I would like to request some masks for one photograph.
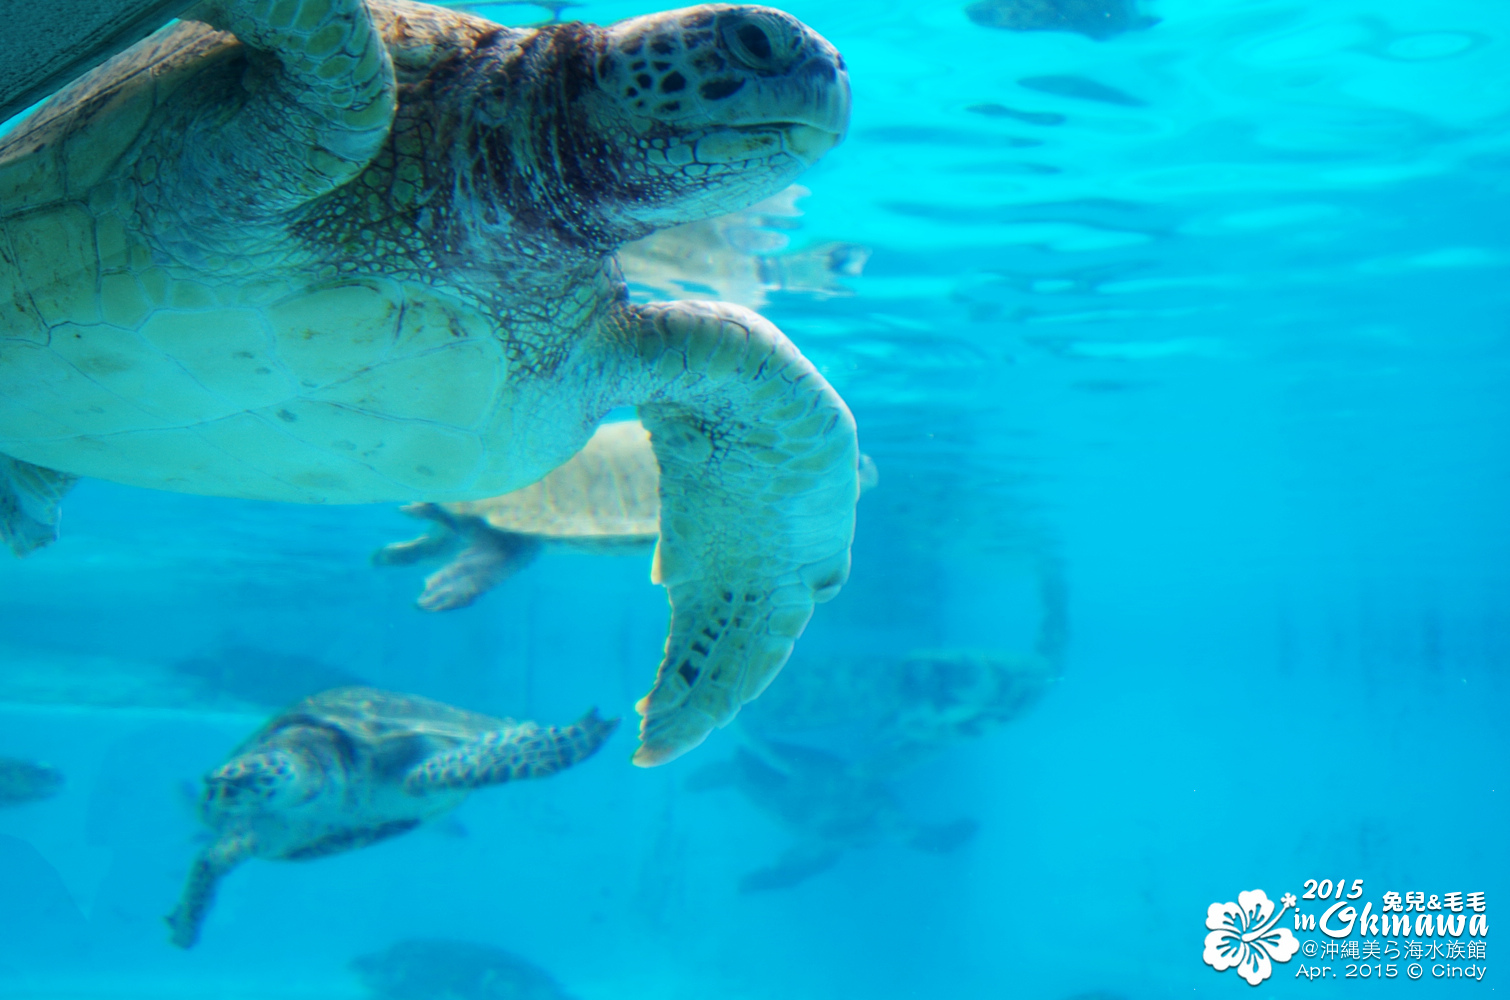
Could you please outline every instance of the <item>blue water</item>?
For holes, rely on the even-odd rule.
[[[413,532],[395,508],[308,508],[186,497],[85,481],[67,500],[62,541],[24,560],[0,559],[0,754],[48,761],[68,776],[62,795],[0,812],[0,995],[44,998],[366,997],[348,962],[404,938],[456,938],[503,947],[546,969],[580,1000],[800,998],[1146,998],[1254,992],[1201,960],[1208,907],[1248,890],[1303,895],[1306,880],[1359,880],[1376,913],[1386,892],[1481,892],[1496,905],[1510,888],[1510,690],[1510,6],[1495,1],[1159,0],[1157,26],[1099,42],[1068,32],[1016,33],[974,25],[956,2],[787,3],[845,53],[855,93],[851,137],[810,173],[791,252],[836,239],[872,250],[848,297],[774,291],[766,308],[852,406],[882,482],[861,501],[851,584],[816,615],[788,670],[937,649],[1023,654],[1041,641],[1046,573],[1064,590],[1066,630],[1057,683],[1020,717],[888,778],[908,814],[930,824],[971,817],[979,832],[955,851],[930,855],[884,839],[791,889],[740,894],[739,879],[787,850],[794,834],[733,790],[689,790],[688,776],[737,750],[727,731],[672,766],[632,769],[629,726],[596,758],[556,778],[477,793],[448,825],[309,864],[251,862],[230,876],[195,951],[169,948],[163,923],[198,844],[189,787],[268,715],[234,698],[210,703],[175,678],[170,665],[238,646],[320,662],[380,685],[498,714],[565,723],[593,704],[629,718],[658,661],[667,612],[643,558],[547,557],[467,610],[428,616],[411,607],[422,571],[371,568],[369,551]],[[1434,995],[1494,992],[1507,974],[1498,944],[1487,944],[1482,982],[1407,977],[1347,981],[1343,958],[1275,962],[1263,996]],[[593,0],[567,13],[600,22],[646,11],[644,4]]]

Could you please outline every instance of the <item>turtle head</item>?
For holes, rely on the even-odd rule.
[[[572,148],[556,143],[557,162],[571,161],[561,179],[578,188],[578,204],[589,205],[610,230],[636,237],[652,230],[740,210],[780,190],[842,140],[849,121],[850,93],[844,60],[832,45],[792,16],[767,7],[709,4],[628,19],[606,27],[571,25],[565,96],[571,106]]]
[[[207,776],[201,800],[201,809],[205,819],[213,825],[216,820],[243,818],[300,804],[308,800],[318,790],[320,771],[299,754],[283,749],[274,749],[257,753],[239,755]]]

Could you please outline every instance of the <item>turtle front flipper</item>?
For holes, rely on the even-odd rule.
[[[200,190],[196,202],[214,206],[218,218],[236,224],[292,209],[357,177],[386,140],[396,107],[396,82],[389,53],[365,0],[203,0],[183,16],[229,33],[254,53],[246,70],[244,100],[227,121],[219,114],[197,121],[195,136],[175,138],[182,143],[185,184],[214,185],[223,198],[207,198]]]
[[[651,766],[667,762],[699,745],[714,727],[728,724],[743,704],[759,696],[784,664],[817,603],[833,598],[847,578],[859,486],[857,438],[852,415],[834,390],[779,330],[755,312],[725,303],[681,302],[625,307],[623,327],[635,361],[650,369],[645,395],[635,400],[660,464],[661,529],[652,578],[666,587],[672,607],[671,631],[654,688],[636,707],[643,717],[635,764]]]
[[[254,853],[254,842],[250,834],[221,837],[206,849],[195,861],[177,907],[166,919],[172,932],[171,942],[181,948],[190,948],[197,942],[203,922],[213,902],[218,881],[234,868]]]
[[[430,531],[413,539],[386,545],[372,553],[371,560],[374,565],[391,566],[407,565],[446,555],[455,549],[459,541],[458,536],[449,531]]]
[[[618,726],[619,719],[604,720],[594,708],[572,725],[564,727],[542,727],[532,721],[484,735],[451,750],[431,757],[413,769],[405,780],[405,789],[414,794],[445,790],[470,789],[522,779],[547,777],[582,761],[594,754]]]
[[[425,580],[425,588],[416,603],[423,610],[433,612],[457,609],[468,606],[484,593],[531,563],[541,551],[541,544],[537,539],[506,532],[491,532],[477,535],[472,545],[460,552],[455,559]]]
[[[56,541],[60,500],[77,481],[77,477],[0,455],[0,537],[18,557]]]

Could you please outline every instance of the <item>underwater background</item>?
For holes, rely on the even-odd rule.
[[[466,609],[428,615],[413,606],[428,567],[373,567],[370,553],[417,530],[397,508],[302,507],[190,497],[84,481],[67,500],[60,542],[23,560],[0,559],[0,753],[61,771],[61,791],[0,810],[0,997],[271,998],[1017,998],[1109,1000],[1252,992],[1253,986],[1202,961],[1209,906],[1261,888],[1275,904],[1310,880],[1364,880],[1360,905],[1390,891],[1506,897],[1510,818],[1510,6],[1496,0],[1166,0],[1128,5],[795,0],[781,5],[840,47],[855,91],[851,135],[785,197],[673,252],[625,260],[638,297],[743,297],[788,333],[849,402],[880,481],[861,501],[850,584],[818,612],[764,708],[669,766],[631,768],[632,725],[569,774],[477,793],[446,823],[360,851],[301,864],[252,861],[228,878],[195,951],[170,948],[163,923],[198,845],[194,784],[276,709],[319,688],[360,681],[498,715],[564,724],[592,705],[629,721],[659,659],[668,610],[644,555],[549,554]],[[1491,992],[1508,968],[1490,943],[1475,982],[1435,977],[1348,983],[1341,957],[1278,960],[1259,991],[1277,996]],[[772,886],[750,876],[814,844],[813,814],[840,813],[812,877]],[[448,986],[458,944],[503,948],[499,969],[538,967],[555,981],[482,975]],[[801,784],[738,771],[753,740],[773,742]],[[604,23],[656,5],[590,0],[562,14]],[[477,12],[517,25],[540,19],[539,6],[474,4]],[[365,954],[404,982],[384,992],[352,962]]]

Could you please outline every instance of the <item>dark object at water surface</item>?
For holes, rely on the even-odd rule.
[[[376,953],[357,957],[350,966],[376,1000],[553,1000],[569,1000],[568,995],[548,972],[517,956],[497,947],[452,940],[413,939],[402,941]]]
[[[1143,30],[1157,23],[1159,19],[1139,14],[1132,0],[980,0],[964,8],[966,15],[975,23],[985,27],[1016,31],[1061,31],[1078,33],[1095,40],[1105,40],[1133,30]]]
[[[0,807],[14,806],[47,799],[57,794],[64,782],[63,773],[51,767],[14,758],[0,757]]]
[[[1066,116],[1056,112],[1032,112],[1015,109],[992,102],[970,105],[966,110],[989,118],[1005,118],[1017,120],[1036,125],[1051,126],[1062,125],[1066,120]]]
[[[1019,79],[1018,84],[1027,89],[1071,98],[1132,107],[1146,106],[1146,102],[1125,92],[1084,77],[1069,75],[1044,75]]]

